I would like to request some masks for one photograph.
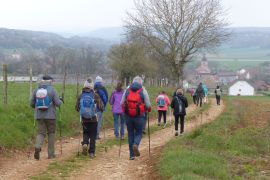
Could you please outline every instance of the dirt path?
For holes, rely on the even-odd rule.
[[[92,161],[89,161],[89,164],[85,164],[84,169],[80,170],[79,175],[78,172],[72,175],[70,179],[89,179],[94,180],[113,179],[117,180],[122,179],[154,179],[151,172],[152,172],[154,167],[149,165],[149,161],[148,150],[148,139],[144,138],[141,143],[140,147],[141,157],[137,158],[133,161],[129,161],[129,156],[128,145],[122,145],[121,156],[119,160],[118,154],[119,148],[117,147],[111,149],[106,153],[100,154],[97,158]],[[211,99],[211,106],[208,112],[204,112],[202,116],[203,117],[199,116],[194,120],[190,122],[186,123],[185,132],[189,132],[201,125],[212,121],[216,119],[222,112],[224,108],[224,105],[218,106],[215,105],[214,99]],[[174,138],[174,132],[173,127],[169,127],[156,132],[151,135],[151,153],[153,156],[160,153],[159,151],[160,147],[164,146],[170,139]],[[188,108],[188,113],[194,110],[194,106],[191,106],[191,108]],[[176,138],[181,138],[180,136]]]
[[[81,148],[79,144],[81,140],[81,134],[80,136],[67,139],[64,139],[62,145],[62,150],[63,154],[61,156],[60,151],[61,147],[59,142],[56,143],[56,154],[57,158],[51,160],[47,159],[47,144],[42,149],[41,158],[40,162],[33,159],[33,149],[28,152],[24,152],[16,151],[8,153],[8,157],[0,155],[0,180],[5,179],[3,180],[18,179],[22,180],[24,179],[28,179],[28,177],[35,175],[47,170],[49,164],[55,161],[60,162],[65,160],[77,153],[79,147]],[[106,129],[106,138],[113,138],[114,136],[113,129]],[[157,124],[156,119],[152,119],[149,124],[152,126]],[[104,137],[102,137],[105,133],[101,132],[101,138],[104,139]],[[102,140],[97,142],[97,144],[104,142]]]

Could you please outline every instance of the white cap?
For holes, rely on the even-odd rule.
[[[98,76],[97,76],[95,80],[95,83],[100,82],[104,81],[103,80],[102,77]]]

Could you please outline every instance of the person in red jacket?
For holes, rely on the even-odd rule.
[[[162,91],[156,98],[157,107],[158,113],[158,125],[159,127],[161,123],[161,119],[163,115],[164,126],[165,128],[166,124],[166,116],[168,108],[168,105],[170,105],[170,100],[166,94],[165,91]]]

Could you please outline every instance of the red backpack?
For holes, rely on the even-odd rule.
[[[141,93],[143,89],[141,88],[136,91],[132,91],[131,89],[128,89],[125,102],[124,102],[123,106],[123,110],[128,116],[133,117],[139,116],[145,113],[145,105],[143,101],[140,93]]]

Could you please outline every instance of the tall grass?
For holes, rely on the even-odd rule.
[[[159,166],[161,176],[165,179],[169,178],[174,179],[265,179],[269,178],[270,174],[269,168],[270,164],[266,163],[268,166],[263,166],[267,160],[270,154],[269,143],[270,133],[269,135],[270,124],[265,123],[264,125],[254,124],[254,118],[258,118],[263,109],[259,107],[259,104],[264,103],[264,105],[268,105],[269,98],[261,98],[257,97],[245,98],[230,98],[226,100],[227,107],[225,111],[217,120],[210,124],[205,125],[186,136],[180,139],[175,139],[168,143],[162,155]],[[251,104],[248,107],[246,104],[247,102]]]
[[[8,106],[6,107],[3,106],[3,90],[0,91],[0,102],[1,100],[0,109],[0,148],[10,148],[23,149],[29,146],[32,146],[36,129],[34,129],[34,111],[29,105],[29,87],[28,83],[8,83]],[[64,137],[72,136],[78,134],[81,128],[79,120],[79,115],[77,111],[75,111],[76,95],[76,85],[66,85],[65,94],[65,103],[61,107],[61,124],[62,132]],[[151,118],[156,117],[156,107],[155,98],[161,90],[165,90],[169,95],[173,94],[174,88],[164,87],[145,87],[148,91],[152,105],[153,105],[151,114]],[[104,116],[104,127],[106,128],[113,127],[113,118],[110,105],[108,104],[105,111]],[[54,86],[59,96],[61,92],[61,84],[54,84]],[[111,86],[106,86],[110,97],[112,90],[115,88]],[[58,119],[59,120],[60,116],[60,112],[58,108]],[[0,87],[2,88],[4,84],[0,83]],[[58,130],[59,130],[60,126],[59,122],[58,120]],[[35,83],[33,87],[37,86]]]

